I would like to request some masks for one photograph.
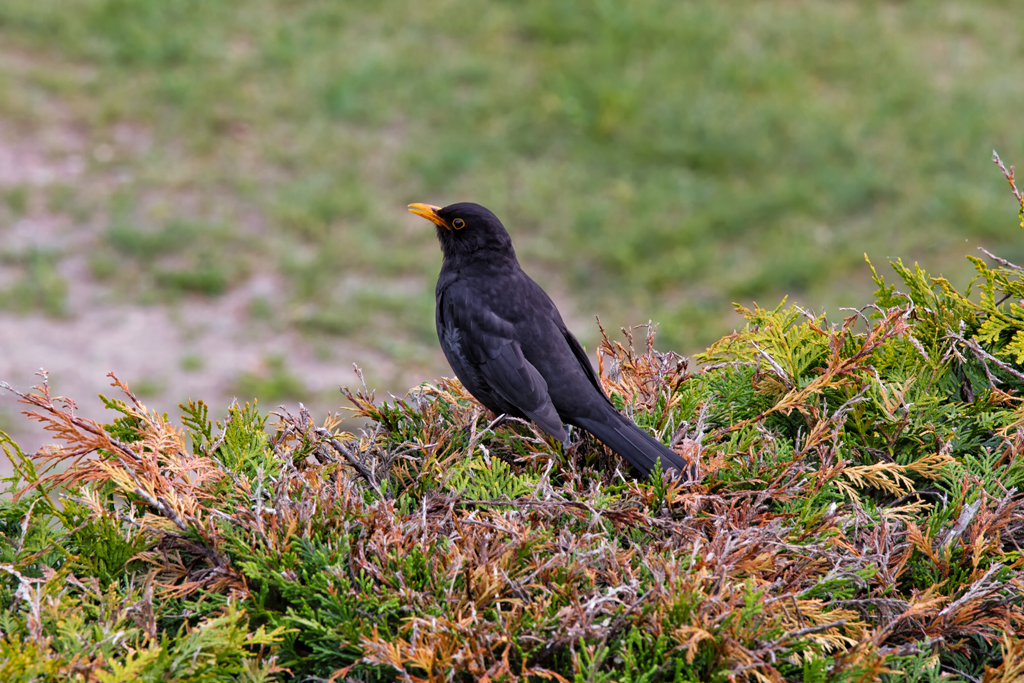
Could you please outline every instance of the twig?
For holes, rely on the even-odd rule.
[[[1012,375],[1018,379],[1024,381],[1024,373],[1022,373],[1009,364],[988,353],[973,339],[967,339],[958,334],[951,334],[946,337],[955,339],[963,344],[975,354],[979,360],[985,359],[994,363],[1001,369]]]
[[[758,345],[755,341],[751,340],[750,343],[761,357],[763,357],[771,366],[779,380],[785,385],[788,390],[792,390],[794,385],[792,380],[778,362],[769,354]]]
[[[155,498],[150,495],[140,487],[136,487],[134,493],[163,516],[173,522],[181,531],[188,532],[188,527],[185,521],[167,504],[165,499],[161,496]]]
[[[995,150],[993,150],[992,160],[1000,169],[1010,185],[1013,193],[1020,204],[1024,207],[1024,197],[1015,185],[1014,173],[1015,167],[1011,165],[1008,171],[1005,166],[1004,166],[999,156]]]
[[[1024,271],[1024,268],[1021,267],[995,255],[982,247],[978,247],[978,249],[987,255],[991,259],[1003,266],[1019,271]],[[1010,296],[1008,293],[1006,297]]]
[[[963,533],[974,518],[981,507],[983,501],[983,497],[979,497],[973,504],[968,505],[963,508],[957,522],[947,533],[940,545],[947,546],[957,539]]]
[[[772,651],[785,641],[801,637],[807,635],[821,632],[840,627],[847,623],[847,619],[841,619],[831,622],[807,627],[794,631],[790,631],[785,633],[780,637],[761,647],[758,651]]]
[[[326,429],[321,427],[314,427],[314,432],[321,437],[337,452],[344,457],[349,464],[367,481],[378,494],[381,494],[380,489],[371,472],[363,463],[359,461],[351,451],[343,444],[335,438],[333,434]]]

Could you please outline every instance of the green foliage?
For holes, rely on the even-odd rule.
[[[473,456],[455,465],[445,484],[449,490],[468,499],[494,499],[504,497],[511,499],[527,495],[535,490],[539,477],[513,473],[510,465],[499,458]]]
[[[215,456],[226,471],[261,478],[265,475],[273,477],[277,475],[277,467],[280,463],[268,454],[268,440],[264,431],[268,417],[259,413],[254,402],[251,406],[247,402],[243,408],[236,405],[231,407],[224,425],[218,424],[223,430]]]
[[[166,633],[157,638],[145,638],[128,614],[131,605],[112,603],[102,605],[118,611],[114,618],[92,609],[100,606],[57,595],[51,595],[52,616],[45,618],[38,635],[21,632],[8,633],[0,642],[0,676],[5,681],[30,683],[41,680],[66,681],[78,680],[83,671],[89,672],[101,683],[159,682],[169,680],[197,683],[212,681],[273,681],[281,670],[274,664],[274,658],[260,658],[259,650],[280,643],[282,632],[258,628],[248,632],[245,614],[232,607],[227,608],[222,616],[206,620],[195,627],[184,626],[176,632]]]
[[[130,526],[126,527],[113,517],[90,517],[83,514],[84,518],[64,542],[68,550],[76,550],[77,554],[69,558],[68,566],[74,573],[98,579],[100,587],[105,589],[113,582],[126,575],[132,575],[142,570],[141,562],[133,561],[136,556],[150,545],[145,536]],[[76,522],[78,516],[72,511],[69,518]]]
[[[213,433],[213,424],[209,417],[209,408],[203,400],[194,401],[189,399],[189,403],[180,405],[182,412],[182,422],[192,439],[193,449],[197,452],[206,452],[214,440]]]

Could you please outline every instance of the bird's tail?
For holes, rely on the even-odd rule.
[[[589,432],[639,470],[646,478],[655,468],[660,459],[662,472],[673,470],[680,472],[686,480],[695,481],[698,475],[696,463],[691,464],[674,451],[662,444],[617,411],[611,409],[609,413],[597,419],[583,418],[574,418],[573,423]]]

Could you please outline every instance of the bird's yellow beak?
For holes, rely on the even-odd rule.
[[[430,221],[440,226],[450,230],[450,228],[437,213],[442,207],[435,206],[421,203],[414,203],[407,206],[409,211]]]

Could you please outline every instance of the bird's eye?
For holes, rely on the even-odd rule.
[[[465,224],[464,220],[460,218],[453,219],[453,227],[458,230],[464,228]]]

